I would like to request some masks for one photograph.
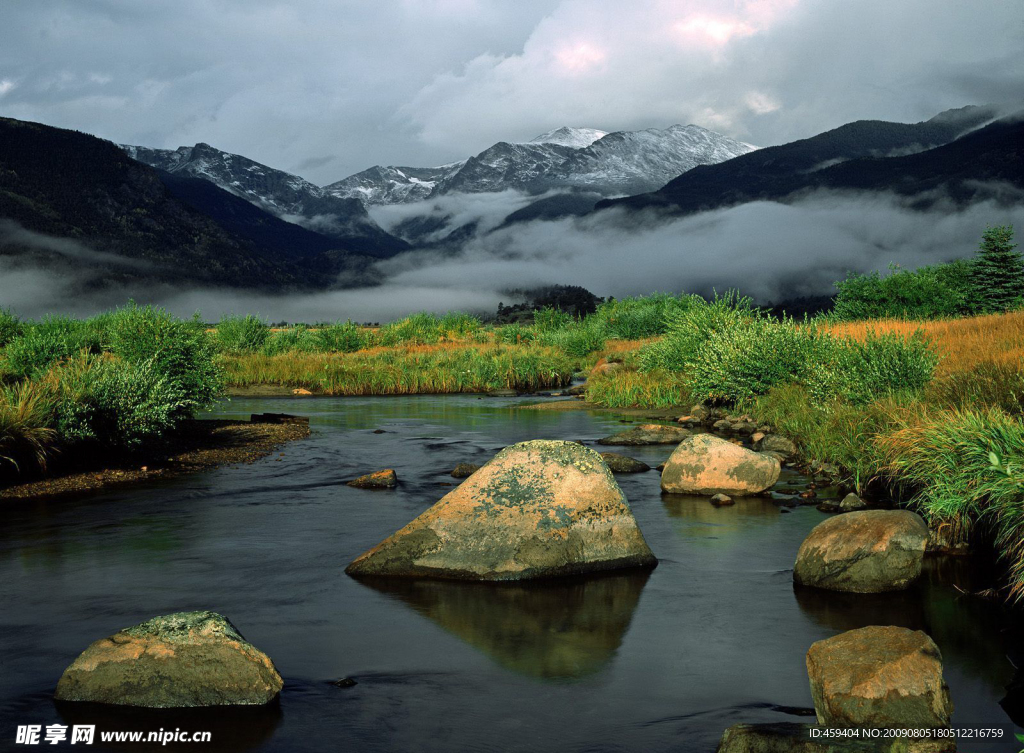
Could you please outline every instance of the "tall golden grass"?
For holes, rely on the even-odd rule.
[[[906,335],[920,330],[942,358],[937,371],[938,375],[970,371],[983,364],[1009,365],[1020,368],[1024,362],[1024,310],[1009,313],[958,319],[933,321],[887,320],[858,321],[830,325],[827,330],[838,336],[847,336],[862,340],[872,331],[876,333],[895,332]]]

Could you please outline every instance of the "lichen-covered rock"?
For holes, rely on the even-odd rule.
[[[384,469],[379,471],[361,476],[351,481],[347,482],[347,486],[366,489],[378,489],[393,488],[397,486],[397,473],[392,469]]]
[[[210,611],[176,613],[155,618],[92,643],[64,672],[57,685],[55,699],[61,701],[81,701],[120,705],[160,708],[193,707],[228,705],[261,705],[274,701],[284,684],[270,658],[246,641],[225,617]]]
[[[599,454],[613,473],[636,473],[645,472],[651,470],[649,465],[638,460],[617,453],[605,452]]]
[[[716,753],[883,753],[887,748],[869,740],[829,738],[821,737],[812,739],[809,733],[813,725],[794,723],[770,723],[766,724],[736,724],[726,729],[716,749]]]
[[[855,726],[917,728],[948,728],[953,708],[948,687],[943,679],[940,650],[924,632],[889,626],[868,626],[813,643],[808,652],[806,660],[812,695],[819,724],[834,727]]]
[[[452,471],[450,475],[454,478],[461,479],[467,478],[477,471],[482,466],[468,463],[459,463]]]
[[[403,528],[353,561],[345,572],[360,576],[387,575],[499,581],[551,577],[630,567],[653,567],[657,561],[646,543],[629,506],[606,464],[596,452],[572,441],[536,440],[509,446],[441,500]]]
[[[838,506],[840,511],[845,512],[853,512],[865,509],[867,505],[859,496],[854,493],[849,493],[841,500]]]
[[[780,435],[757,432],[764,435],[757,439],[751,438],[754,442],[754,446],[757,451],[778,453],[786,458],[794,457],[798,451],[796,445],[789,439]]]
[[[920,577],[929,530],[918,514],[904,510],[862,510],[828,519],[814,528],[799,548],[794,568],[794,581],[801,585],[837,591],[871,593],[901,590]]]
[[[665,444],[675,444],[692,435],[691,431],[680,426],[672,426],[657,424],[643,424],[630,429],[598,440],[597,444],[606,445],[626,445],[635,446]]]
[[[662,475],[661,484],[663,491],[674,493],[712,495],[720,493],[734,496],[757,494],[773,486],[780,476],[780,465],[777,459],[754,452],[710,434],[700,434],[683,440],[668,459]]]

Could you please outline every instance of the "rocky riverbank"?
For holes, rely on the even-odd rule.
[[[273,423],[257,421],[195,420],[185,425],[181,431],[161,446],[152,448],[128,458],[119,458],[104,454],[76,460],[50,476],[0,489],[0,502],[6,503],[69,498],[158,479],[164,479],[232,464],[251,463],[268,455],[287,443],[310,436],[309,423]]]

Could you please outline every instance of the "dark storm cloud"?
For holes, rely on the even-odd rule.
[[[120,142],[169,147],[204,141],[325,184],[376,163],[430,165],[465,157],[500,139],[523,139],[564,124],[612,129],[662,127],[675,122],[693,122],[754,143],[771,144],[806,136],[860,117],[918,121],[946,108],[1019,96],[1024,78],[1022,5],[999,0],[874,2],[870,0],[649,0],[633,3],[605,0],[330,2],[323,0],[6,0],[0,24],[0,114],[83,130]]]

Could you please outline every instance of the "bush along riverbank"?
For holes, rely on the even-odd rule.
[[[0,486],[45,472],[56,463],[83,464],[87,459],[109,455],[120,460],[169,438],[218,397],[223,387],[223,375],[212,340],[200,322],[179,319],[160,309],[130,305],[85,321],[53,316],[37,322],[21,322],[8,312],[0,312]]]

